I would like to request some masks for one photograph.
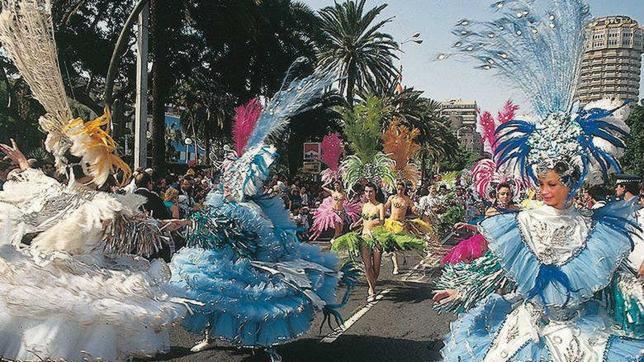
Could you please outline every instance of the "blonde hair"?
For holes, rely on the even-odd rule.
[[[164,201],[175,201],[177,200],[179,195],[179,191],[176,189],[171,187],[169,188],[168,188],[164,194]]]

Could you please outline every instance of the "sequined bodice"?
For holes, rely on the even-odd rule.
[[[591,224],[589,219],[583,216],[573,209],[563,210],[557,210],[551,207],[543,207],[532,211],[518,214],[518,220],[525,241],[542,263],[547,264],[560,265],[564,264],[585,246]]]

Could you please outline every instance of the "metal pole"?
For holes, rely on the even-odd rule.
[[[147,119],[148,113],[147,109],[148,89],[148,47],[149,15],[149,7],[146,3],[138,17],[137,36],[137,57],[136,80],[136,94],[135,121],[134,164],[134,168],[147,168]]]

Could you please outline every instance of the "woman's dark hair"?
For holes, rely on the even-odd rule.
[[[365,191],[367,187],[372,188],[375,192],[376,193],[375,197],[377,202],[383,203],[384,201],[384,195],[381,189],[372,182],[368,182],[368,183],[364,185],[364,187]]]
[[[378,188],[374,183],[370,182],[369,182],[364,185],[363,189],[366,189],[368,187],[374,189],[375,192],[376,190],[377,192]]]
[[[513,195],[513,191],[512,187],[509,183],[505,182],[501,182],[503,183],[499,183],[495,189],[496,190],[495,195],[493,206],[495,207],[498,206],[498,193],[502,188],[506,188],[509,189],[510,195],[510,196],[507,207],[508,206],[514,205]]]
[[[590,187],[587,191],[588,194],[593,200],[598,201],[604,201],[606,197],[607,194],[605,190],[599,185],[598,185]]]
[[[396,187],[401,186],[403,186],[403,192],[406,196],[408,188],[404,181],[400,181],[400,180],[396,182]]]

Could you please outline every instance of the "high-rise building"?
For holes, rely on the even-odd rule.
[[[441,116],[447,119],[451,130],[456,136],[460,144],[468,150],[477,154],[481,154],[483,150],[480,135],[476,132],[477,112],[477,105],[475,101],[468,101],[460,99],[446,101],[441,103]]]
[[[590,102],[606,98],[637,102],[639,98],[639,88],[641,65],[641,55],[644,50],[643,29],[635,20],[625,16],[609,16],[595,19],[588,23],[585,30],[585,48],[581,64],[580,75],[575,98],[583,105]]]

